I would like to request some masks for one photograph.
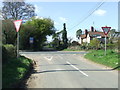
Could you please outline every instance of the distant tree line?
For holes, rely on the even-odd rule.
[[[20,38],[20,49],[25,50],[23,49],[30,50],[42,50],[43,46],[44,46],[46,41],[47,41],[47,36],[51,36],[52,34],[53,40],[51,43],[51,46],[56,49],[60,50],[68,47],[68,41],[66,28],[66,24],[64,22],[63,26],[63,30],[59,31],[61,32],[56,32],[55,28],[54,27],[54,21],[49,18],[45,18],[41,19],[42,18],[36,18],[35,15],[36,17],[35,11],[35,7],[31,4],[26,3],[24,0],[22,1],[24,2],[3,2],[2,13],[2,19],[3,17],[2,24],[2,41],[4,45],[7,44],[11,44],[15,46],[17,45],[17,35],[13,21],[16,20],[22,19],[23,21],[26,20],[26,22],[21,25],[19,33],[20,35],[19,40]],[[31,45],[30,40],[31,36],[33,38],[33,42]]]

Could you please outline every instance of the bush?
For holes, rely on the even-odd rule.
[[[2,48],[2,57],[3,63],[6,62],[9,58],[13,58],[16,57],[16,50],[15,46],[14,46],[11,44],[5,44],[7,45],[3,45]]]
[[[89,47],[91,47],[93,49],[99,49],[100,47],[100,41],[96,38],[92,40],[91,41],[89,45]]]
[[[16,50],[15,46],[14,46],[11,44],[6,44],[8,45],[4,45],[7,51],[8,56],[14,58],[12,57],[16,57]]]
[[[7,51],[5,47],[3,45],[2,47],[2,59],[3,63],[7,61],[7,56],[8,58],[7,54]]]
[[[73,50],[77,51],[75,50],[81,50],[81,47],[78,45],[74,46],[70,46],[66,49],[71,50],[75,51]]]
[[[80,45],[77,41],[73,41],[71,44],[71,46],[76,46]]]
[[[115,47],[115,44],[113,44],[109,43],[108,45],[107,43],[107,48],[110,49],[115,49],[116,45]]]
[[[81,49],[83,50],[87,49],[88,44],[84,42],[83,44],[82,42]]]

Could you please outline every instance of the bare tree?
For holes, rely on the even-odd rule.
[[[24,1],[22,2],[3,2],[2,13],[3,18],[6,19],[15,19],[13,20],[22,19],[28,19],[34,16],[35,16],[35,7],[31,4],[25,3]]]

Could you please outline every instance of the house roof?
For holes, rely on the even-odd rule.
[[[105,36],[104,32],[99,32],[95,31],[97,32],[90,32],[92,31],[88,32],[88,34],[91,36],[89,37],[94,37],[98,36],[105,37]],[[81,37],[83,39],[87,37],[87,35],[86,34],[82,34]],[[108,35],[107,36],[108,38]]]
[[[105,34],[102,32],[89,32],[87,33],[91,35],[89,36],[98,35],[102,37],[105,37]],[[107,35],[107,37],[108,37],[108,36]]]
[[[83,34],[80,36],[82,39],[86,38],[86,36],[87,35]]]

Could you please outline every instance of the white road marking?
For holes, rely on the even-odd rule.
[[[77,54],[72,54],[75,55]]]
[[[65,70],[63,69],[59,69],[61,68],[57,69],[54,70]]]
[[[71,66],[80,72],[84,75],[88,77],[88,75],[75,66],[70,63],[71,62],[66,61],[66,63],[70,64],[70,66]]]
[[[50,61],[53,59],[53,56],[46,56],[48,57],[43,57],[46,59]]]

